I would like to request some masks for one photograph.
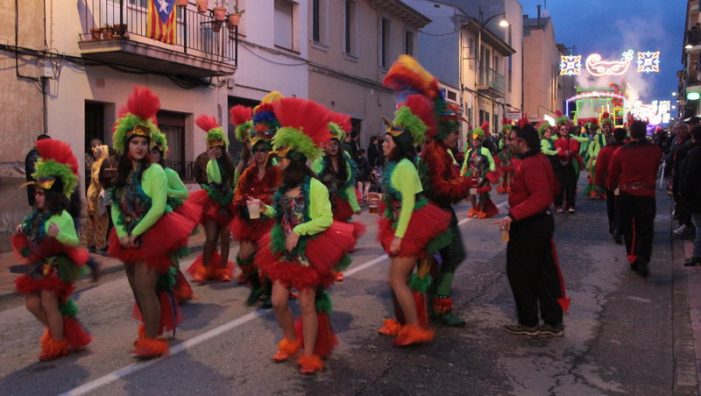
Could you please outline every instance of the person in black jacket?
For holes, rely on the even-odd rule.
[[[35,181],[32,175],[34,173],[35,169],[36,162],[39,158],[39,153],[34,146],[28,153],[25,158],[25,165],[26,181],[29,182]],[[28,203],[29,207],[34,207],[35,201],[34,195],[35,193],[35,187],[32,185],[28,185],[27,189]],[[42,134],[37,137],[36,141],[46,139],[50,139],[50,136],[46,134]]]
[[[701,265],[701,163],[701,126],[697,125],[691,131],[692,144],[690,149],[687,154],[684,173],[680,178],[680,188],[681,196],[685,203],[691,214],[691,219],[697,231],[694,240],[692,257],[685,262],[684,266],[692,266]]]
[[[371,170],[375,168],[382,167],[384,158],[382,154],[382,148],[377,135],[370,138],[370,142],[367,149],[367,156],[368,160]]]

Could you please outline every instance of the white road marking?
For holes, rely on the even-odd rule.
[[[65,392],[59,396],[74,396],[83,395],[114,382],[124,378],[131,374],[144,369],[187,350],[187,349],[209,340],[269,313],[260,311],[254,311],[182,342],[172,347],[168,356],[141,362],[137,362],[124,367]],[[378,264],[388,259],[388,255],[384,254],[345,272],[345,276],[350,276]],[[461,226],[474,219],[472,218],[464,218],[457,223]],[[507,204],[506,200],[496,206],[500,208]]]

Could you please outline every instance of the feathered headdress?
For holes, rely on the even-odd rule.
[[[70,146],[66,143],[58,140],[50,139],[45,139],[37,142],[36,147],[40,157],[36,164],[35,171],[32,176],[36,181],[28,183],[24,185],[34,185],[45,190],[50,190],[54,185],[56,180],[61,180],[61,183],[64,195],[69,198],[75,190],[78,184],[78,162],[72,151]]]
[[[512,125],[510,120],[504,117],[502,119],[502,133],[507,134],[511,131],[513,126]]]
[[[307,99],[295,98],[283,98],[271,103],[274,114],[280,125],[272,140],[273,151],[281,157],[292,156],[302,156],[307,159],[313,160],[321,154],[321,147],[330,140],[331,136],[328,125],[332,120],[332,113],[322,105]]]
[[[227,135],[219,124],[214,116],[208,115],[199,115],[195,121],[196,125],[206,133],[207,148],[210,149],[214,147],[222,147],[225,149],[229,146],[229,141]]]
[[[470,135],[473,140],[480,140],[484,139],[485,136],[489,136],[489,122],[485,121],[486,122],[483,122],[481,126],[472,130]]]
[[[460,122],[463,121],[467,122],[462,115],[460,107],[455,104],[445,102],[441,96],[440,98],[435,101],[436,112],[438,119],[437,125],[435,129],[435,134],[432,134],[432,130],[430,129],[426,132],[429,134],[428,138],[441,140],[451,133],[455,132],[460,130]]]
[[[236,105],[229,110],[230,122],[235,127],[234,132],[234,136],[239,142],[243,142],[247,141],[253,128],[252,113],[252,108],[244,105]]]
[[[113,128],[113,145],[115,150],[120,154],[124,153],[128,142],[133,136],[139,136],[146,137],[152,144],[152,135],[161,132],[155,122],[157,113],[160,108],[160,101],[157,95],[147,88],[140,86],[135,86],[133,92],[129,97],[125,106],[121,111],[118,119]]]
[[[425,140],[427,127],[420,117],[415,114],[409,106],[405,105],[401,105],[395,112],[394,120],[391,123],[386,120],[385,121],[387,128],[387,133],[395,137],[397,137],[405,133],[410,134],[414,145],[421,145]]]
[[[253,125],[253,131],[251,134],[251,148],[260,141],[265,141],[270,142],[275,134],[280,125],[279,121],[276,117],[272,104],[284,98],[284,96],[278,91],[272,91],[261,99],[261,103],[254,108],[252,117]]]
[[[336,139],[340,141],[344,140],[348,133],[352,132],[352,127],[351,118],[349,115],[333,112],[331,112],[331,120],[328,125],[331,135],[331,139]]]
[[[547,121],[543,121],[539,126],[537,130],[540,137],[543,138],[543,135],[546,130],[551,128],[551,126],[549,122]]]
[[[432,99],[439,95],[439,91],[438,80],[422,67],[417,60],[408,55],[401,55],[392,66],[385,77],[383,83],[387,87],[397,92],[416,93],[421,94]]]
[[[570,121],[568,117],[558,110],[558,111],[555,112],[556,124],[556,125],[560,126],[561,125],[569,125]]]
[[[610,115],[608,112],[604,112],[601,117],[601,124],[602,126],[607,125],[612,126],[613,124],[613,122],[611,118],[610,119]]]
[[[169,151],[169,149],[166,135],[159,130],[157,131],[153,131],[151,137],[151,143],[152,149],[158,149],[162,154],[163,158],[167,158]]]

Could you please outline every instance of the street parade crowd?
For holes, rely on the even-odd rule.
[[[229,113],[236,137],[245,147],[237,165],[228,152],[229,141],[225,130],[212,115],[198,115],[195,123],[204,133],[207,150],[194,164],[200,190],[189,192],[176,171],[164,165],[169,153],[166,136],[158,127],[159,98],[146,87],[134,87],[113,128],[113,151],[98,141],[91,143],[92,163],[88,172],[86,241],[89,249],[122,260],[134,298],[133,317],[140,322],[131,354],[144,360],[168,354],[169,335],[183,319],[179,306],[194,297],[187,277],[179,270],[179,259],[188,254],[187,241],[200,225],[206,235],[203,249],[186,271],[192,283],[227,282],[237,279],[251,289],[245,304],[272,308],[282,335],[271,358],[278,363],[295,358],[303,375],[318,372],[338,342],[333,330],[331,288],[351,262],[350,255],[366,227],[353,220],[380,184],[382,193],[377,240],[389,257],[388,279],[394,310],[377,330],[399,347],[431,342],[435,335],[431,322],[460,327],[466,324],[454,311],[451,296],[456,271],[467,255],[453,205],[467,199],[471,205],[465,216],[481,219],[492,218],[500,212],[489,194],[508,194],[508,213],[495,222],[507,244],[507,275],[515,300],[517,321],[504,327],[507,332],[518,335],[555,337],[564,335],[563,316],[570,304],[554,241],[554,214],[575,214],[579,173],[587,171],[586,198],[605,200],[612,240],[624,244],[630,268],[645,278],[650,274],[657,174],[664,156],[664,171],[673,173],[671,190],[680,224],[690,230],[701,221],[701,126],[675,125],[670,139],[663,130],[648,140],[645,122],[629,118],[626,129],[615,128],[609,115],[580,126],[562,114],[554,124],[505,121],[501,132],[492,134],[488,123],[470,131],[464,150],[457,149],[462,118],[459,108],[444,101],[436,79],[410,57],[403,54],[390,69],[383,83],[397,94],[397,108],[382,137],[372,139],[367,153],[347,144],[353,129],[350,117],[332,111],[317,102],[270,92],[256,107],[234,106]],[[75,282],[89,266],[96,278],[98,269],[78,240],[76,212],[68,210],[78,184],[78,163],[68,144],[45,136],[36,142],[28,189],[33,208],[17,228],[11,243],[29,270],[16,279],[16,288],[25,297],[26,307],[46,329],[40,340],[40,360],[53,360],[88,346],[92,337],[77,319],[78,308],[71,298]],[[697,232],[694,256],[686,265],[701,265],[701,248]],[[238,244],[237,256],[229,257],[231,236]],[[294,318],[290,300],[298,301],[300,317]]]

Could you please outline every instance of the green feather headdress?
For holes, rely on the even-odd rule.
[[[416,116],[408,106],[400,106],[395,112],[395,116],[390,129],[387,132],[394,136],[398,136],[403,133],[409,132],[415,145],[419,145],[425,142],[427,126],[418,116]]]
[[[127,143],[132,136],[142,136],[147,138],[153,146],[152,136],[156,133],[161,133],[155,122],[157,113],[160,108],[160,101],[157,95],[145,87],[135,86],[133,92],[128,98],[126,106],[120,113],[120,117],[116,122],[113,129],[113,145],[115,150],[120,154],[124,153],[126,149]]]
[[[78,163],[70,147],[67,143],[58,140],[50,139],[45,139],[37,142],[36,148],[39,153],[40,157],[36,164],[35,171],[32,176],[36,181],[28,183],[43,189],[48,190],[52,188],[57,179],[61,180],[63,188],[63,194],[69,198],[78,186]]]
[[[551,126],[548,121],[543,121],[539,127],[538,128],[538,133],[541,138],[543,138],[543,135],[546,129],[551,128]]]

